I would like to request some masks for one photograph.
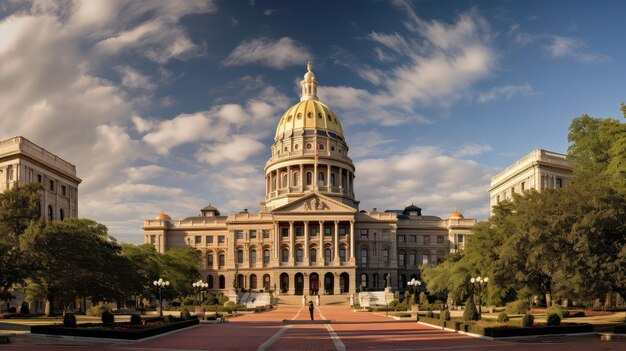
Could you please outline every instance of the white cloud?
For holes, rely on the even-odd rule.
[[[463,145],[457,150],[452,154],[457,157],[471,156],[481,154],[485,152],[491,151],[493,150],[491,146],[487,144],[468,143]]]
[[[481,92],[478,96],[478,102],[483,103],[492,101],[501,98],[511,99],[515,95],[519,95],[526,96],[531,95],[535,93],[534,89],[527,83],[521,85],[510,85],[498,87],[495,87],[485,92]]]
[[[233,162],[237,163],[245,161],[252,156],[260,153],[265,149],[265,145],[249,135],[232,135],[225,141],[221,143],[216,143],[204,146],[204,149],[199,151],[196,155],[197,159],[202,162],[205,162],[211,165],[215,165],[226,162]]]
[[[227,66],[236,66],[254,63],[261,64],[278,69],[297,64],[302,65],[308,60],[312,59],[312,55],[306,47],[299,43],[288,37],[284,37],[274,41],[268,38],[263,37],[241,42],[223,62]]]
[[[572,58],[578,61],[590,63],[601,62],[609,60],[608,56],[592,52],[585,50],[585,43],[579,39],[564,37],[555,35],[550,38],[549,43],[545,45],[545,48],[553,58],[568,57]]]
[[[153,90],[157,87],[151,80],[148,76],[142,74],[133,68],[129,66],[118,66],[114,68],[116,69],[120,75],[122,80],[121,85],[129,89],[140,90]]]
[[[355,181],[355,189],[361,202],[361,208],[368,210],[376,206],[379,210],[390,209],[400,209],[409,204],[414,203],[424,209],[424,214],[447,216],[456,207],[468,217],[473,216],[483,219],[488,216],[489,211],[485,204],[488,198],[486,190],[495,170],[470,160],[445,155],[439,148],[431,146],[413,147],[404,153],[385,158],[369,158],[356,162],[357,174]]]

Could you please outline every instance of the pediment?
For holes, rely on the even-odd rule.
[[[334,213],[353,214],[358,211],[354,208],[331,198],[317,193],[312,193],[292,202],[279,207],[271,211],[274,214],[303,213],[309,214],[314,213],[327,214]]]

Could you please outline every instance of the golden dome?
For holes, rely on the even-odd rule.
[[[450,219],[464,219],[464,217],[460,212],[456,211],[453,211],[449,216]]]
[[[297,103],[287,110],[281,118],[277,128],[275,138],[277,138],[284,133],[299,129],[310,130],[323,130],[334,134],[344,140],[342,127],[334,112],[326,105],[318,100],[311,99],[302,101]]]
[[[157,215],[155,219],[160,220],[171,220],[171,217],[167,214],[163,212],[158,215]]]

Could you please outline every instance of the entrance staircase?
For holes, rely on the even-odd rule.
[[[320,295],[320,301],[321,305],[343,305],[348,306],[349,297],[348,293],[343,295]],[[302,306],[302,295],[278,295],[278,305],[289,305]],[[316,296],[312,296],[306,295],[307,302],[312,299],[315,303],[316,299]]]

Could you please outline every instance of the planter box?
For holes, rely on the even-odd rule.
[[[593,331],[593,326],[590,324],[578,324],[576,325],[548,326],[541,327],[519,328],[494,328],[488,327],[484,329],[483,335],[496,338],[499,337],[513,337],[524,336],[547,335],[561,334],[580,333],[587,333]]]
[[[31,333],[36,334],[40,334],[83,337],[104,338],[131,340],[136,340],[160,334],[195,325],[199,323],[199,319],[192,319],[183,321],[173,322],[153,327],[141,328],[125,330],[113,329],[100,329],[80,327],[74,328],[68,328],[61,325],[58,326],[54,325],[32,326]]]

